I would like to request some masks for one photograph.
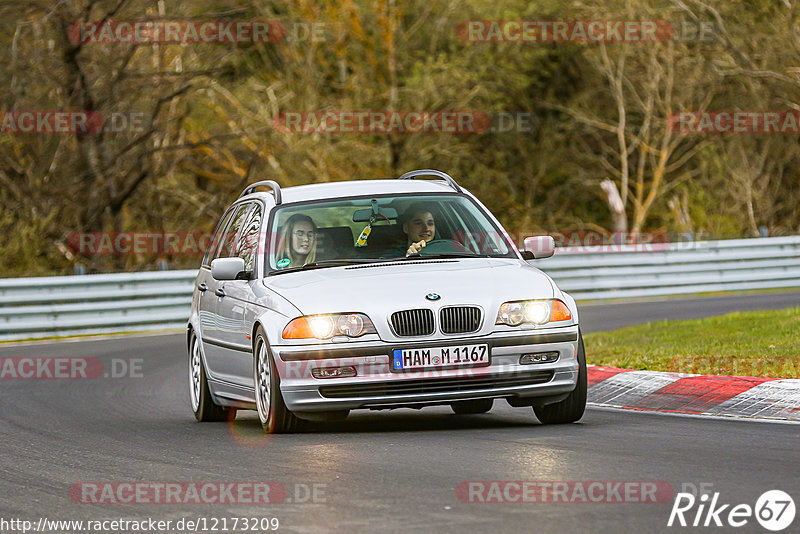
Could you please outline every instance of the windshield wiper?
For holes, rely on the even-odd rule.
[[[407,256],[401,259],[407,260],[411,259],[415,260],[422,259],[432,259],[455,258],[487,258],[492,256],[485,254],[463,253],[443,253],[427,254],[423,255],[416,253]]]
[[[309,263],[304,264],[301,268],[326,266],[347,265],[355,264],[372,263],[380,260],[371,259],[357,258],[350,259],[335,259],[321,260]]]
[[[330,259],[328,260],[321,260],[304,264],[304,265],[287,269],[275,270],[269,273],[270,275],[275,274],[279,274],[328,267],[345,266],[350,265],[372,263],[377,262],[382,260],[368,259]]]

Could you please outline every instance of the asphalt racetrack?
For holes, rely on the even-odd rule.
[[[185,336],[170,334],[22,345],[0,346],[0,357],[60,356],[99,358],[107,371],[122,360],[137,370],[115,369],[125,376],[80,380],[0,380],[0,519],[99,520],[127,518],[172,520],[205,518],[208,532],[216,519],[218,532],[224,532],[220,519],[238,517],[279,519],[278,532],[610,532],[732,531],[731,526],[700,528],[666,527],[674,501],[674,492],[657,502],[582,502],[573,495],[572,502],[471,502],[460,489],[471,482],[490,488],[490,481],[571,482],[580,484],[649,481],[676,491],[702,487],[709,495],[718,492],[719,504],[754,504],[766,490],[779,489],[800,500],[800,425],[690,417],[589,408],[581,423],[564,426],[540,426],[530,409],[513,408],[498,400],[488,415],[455,416],[448,407],[353,412],[345,422],[316,425],[299,434],[264,436],[254,412],[240,412],[233,423],[196,424],[188,405]],[[284,498],[277,504],[95,504],[83,502],[85,483],[211,482],[274,482],[287,489]],[[580,319],[584,333],[660,319],[708,316],[735,310],[789,307],[800,301],[800,293],[785,293],[583,306]],[[736,532],[766,532],[752,517]],[[800,518],[784,531],[800,532]],[[16,531],[0,522],[2,533]],[[691,522],[697,506],[685,515]]]

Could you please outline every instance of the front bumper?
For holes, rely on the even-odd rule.
[[[507,398],[513,403],[524,404],[526,400],[557,396],[574,390],[578,377],[578,325],[566,327],[515,332],[493,333],[487,336],[471,336],[425,341],[399,342],[376,341],[318,345],[271,346],[281,380],[281,391],[288,409],[298,414],[368,408],[374,409],[442,404],[478,398]],[[488,343],[491,353],[490,366],[481,367],[393,372],[389,369],[392,349],[423,348],[439,345],[468,345]],[[356,367],[357,377],[315,379],[311,372],[317,368],[351,366]],[[525,353],[559,352],[559,359],[553,363],[519,364],[520,356]]]

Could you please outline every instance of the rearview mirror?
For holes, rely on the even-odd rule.
[[[533,255],[533,259],[541,259],[553,256],[555,249],[555,243],[553,237],[549,236],[532,236],[524,239],[524,250],[531,253]]]
[[[375,221],[383,220],[387,219],[394,220],[398,218],[397,210],[393,208],[378,208]],[[353,218],[353,222],[368,222],[373,214],[373,209],[362,209],[354,212]]]
[[[228,280],[245,279],[249,279],[249,273],[245,269],[245,264],[244,259],[237,257],[230,257],[228,258],[222,258],[214,259],[211,263],[211,274],[214,279],[223,281]]]

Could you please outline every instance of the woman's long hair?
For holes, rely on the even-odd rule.
[[[306,222],[310,224],[315,234],[311,240],[308,254],[302,263],[310,263],[316,261],[316,251],[317,235],[316,237],[317,228],[312,218],[303,214],[293,214],[286,222],[281,233],[281,240],[277,260],[287,259],[291,260],[289,265],[294,266],[300,263],[300,258],[295,255],[292,249],[292,236],[295,226],[300,222]]]

